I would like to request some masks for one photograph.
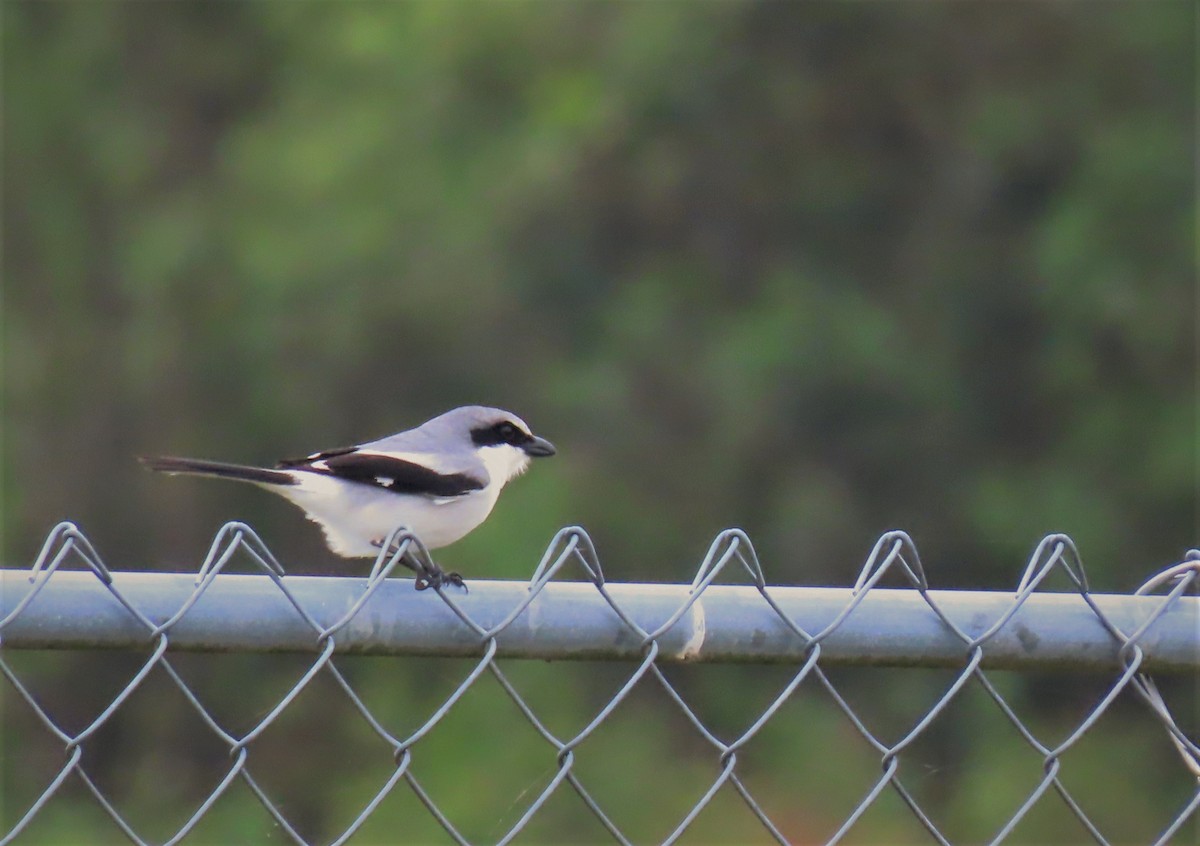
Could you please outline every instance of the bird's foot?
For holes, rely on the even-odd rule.
[[[400,560],[403,565],[413,570],[416,575],[415,586],[418,591],[422,591],[432,587],[436,590],[446,584],[460,587],[465,591],[469,591],[460,573],[445,571],[426,554],[414,554],[410,548]],[[381,548],[384,543],[384,538],[371,541],[372,545]]]
[[[431,587],[435,589],[439,588],[446,584],[460,587],[465,591],[469,590],[466,585],[461,574],[452,571],[448,572],[443,570],[431,561],[418,571],[415,580],[415,589],[421,591]]]

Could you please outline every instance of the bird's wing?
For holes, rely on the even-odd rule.
[[[490,480],[482,462],[465,457],[458,461],[446,456],[428,453],[382,451],[366,445],[324,451],[299,459],[286,459],[278,463],[279,468],[308,471],[381,488],[398,493],[427,496],[438,500],[450,500],[483,489]]]

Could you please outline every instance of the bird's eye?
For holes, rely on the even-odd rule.
[[[515,445],[521,443],[525,438],[524,433],[519,430],[516,426],[509,422],[502,422],[496,428],[496,433],[504,443]]]
[[[510,445],[519,447],[529,442],[532,438],[526,430],[510,421],[504,421],[489,424],[471,431],[471,438],[474,444],[479,447]]]

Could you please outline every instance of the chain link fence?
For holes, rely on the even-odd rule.
[[[1085,739],[1137,713],[1171,752],[1130,754],[1128,782],[1121,790],[1167,792],[1173,805],[1164,819],[1145,821],[1137,836],[1150,843],[1197,842],[1200,801],[1200,751],[1167,704],[1196,677],[1200,656],[1200,552],[1194,550],[1130,595],[1093,594],[1073,541],[1061,534],[1040,541],[1014,592],[932,591],[913,541],[901,531],[880,537],[850,589],[769,586],[747,535],[732,529],[715,538],[690,586],[608,583],[589,536],[576,526],[558,532],[528,583],[470,580],[468,592],[452,586],[421,591],[393,575],[399,564],[420,568],[429,557],[414,536],[396,532],[366,579],[288,576],[252,528],[231,522],[218,533],[197,575],[113,572],[75,525],[63,523],[50,534],[32,568],[0,570],[0,671],[4,676],[5,794],[0,842],[54,842],[57,821],[90,804],[131,842],[254,842],[252,834],[203,829],[237,793],[266,811],[270,842],[417,842],[434,837],[463,844],[566,837],[539,833],[537,819],[556,814],[582,840],[640,842],[622,816],[631,805],[667,820],[653,841],[711,842],[749,839],[719,825],[735,804],[763,843],[877,841],[863,817],[886,803],[915,823],[912,842],[1029,842],[1022,822],[1048,804],[1073,820],[1081,840],[1110,843],[1103,812],[1066,775]],[[450,755],[432,737],[489,677],[535,735],[544,776],[518,793],[498,823],[482,834],[465,830],[449,807],[481,784],[476,773],[457,772],[453,786],[430,789],[418,763]],[[186,807],[171,809],[175,822],[166,837],[151,836],[129,810],[126,795],[139,789],[121,755],[128,747],[104,738],[152,677],[179,692],[199,733],[223,753],[213,778]],[[1001,814],[991,828],[954,837],[939,820],[914,757],[917,746],[945,731],[949,710],[968,698],[1011,729],[1007,742],[1038,763],[1034,778],[1006,808],[1002,772],[986,791]],[[278,760],[322,794],[350,788],[319,765],[304,766],[312,735],[289,736],[290,756],[277,760],[256,750],[318,685],[355,717],[374,749],[388,752],[376,787],[345,800],[355,808],[347,822],[313,826],[306,805],[286,800],[265,782]],[[655,788],[611,805],[612,783],[630,780],[651,752],[593,740],[650,687],[666,701],[675,731],[686,731],[706,775],[680,812],[668,807],[665,769]],[[301,657],[299,676],[239,727],[181,666],[191,654],[288,652]],[[856,767],[843,747],[853,744],[876,766],[848,808],[823,830],[798,815],[796,801],[820,808],[823,785],[796,779],[763,783],[748,751],[766,746],[785,758],[796,735],[832,732],[828,787]],[[891,736],[874,726],[837,672],[842,667],[940,668],[945,678],[934,699]],[[430,693],[429,712],[405,726],[375,688],[346,667],[360,656],[434,656],[424,660],[468,664],[446,693]],[[578,707],[590,715],[564,732],[512,677],[528,658],[607,663],[617,682]],[[699,701],[703,691],[672,674],[678,668],[717,663],[776,668],[782,682],[734,732],[724,730]],[[1060,675],[1068,671],[1102,680],[1101,692],[1060,740],[1048,741],[1034,726],[1007,674]],[[37,666],[60,654],[49,650],[82,651],[87,659],[116,650],[136,655],[133,665],[94,710],[65,719],[55,696],[70,699],[87,681],[78,664],[48,675]],[[177,779],[186,750],[162,750],[141,784]],[[808,710],[765,739],[810,692],[821,696],[828,714]],[[605,775],[584,775],[586,759],[608,752],[619,762]],[[867,685],[884,710],[903,710],[901,693]],[[391,810],[386,833],[370,826],[407,792],[407,817]],[[231,561],[250,565],[258,574],[224,574]],[[225,698],[249,695],[255,684],[243,680]],[[309,731],[332,732],[335,720],[319,718]],[[581,694],[563,684],[554,707]],[[123,737],[150,730],[141,715]],[[25,754],[40,736],[41,766]],[[1051,594],[1044,584],[1052,577],[1070,590]],[[126,773],[119,789],[103,770]],[[520,780],[501,768],[487,779]],[[959,771],[956,782],[980,775]]]

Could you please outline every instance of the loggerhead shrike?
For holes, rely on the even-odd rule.
[[[166,473],[208,475],[253,483],[281,495],[304,510],[309,519],[322,526],[329,549],[343,557],[375,557],[387,536],[400,526],[411,530],[429,549],[446,546],[462,538],[487,518],[505,484],[527,469],[531,457],[552,456],[556,450],[548,440],[533,435],[523,420],[504,410],[480,406],[465,406],[446,412],[413,429],[361,445],[318,452],[303,458],[282,460],[272,469],[177,457],[140,458],[147,468]],[[446,581],[461,585],[461,577],[435,569],[423,580],[418,570],[418,589]]]

